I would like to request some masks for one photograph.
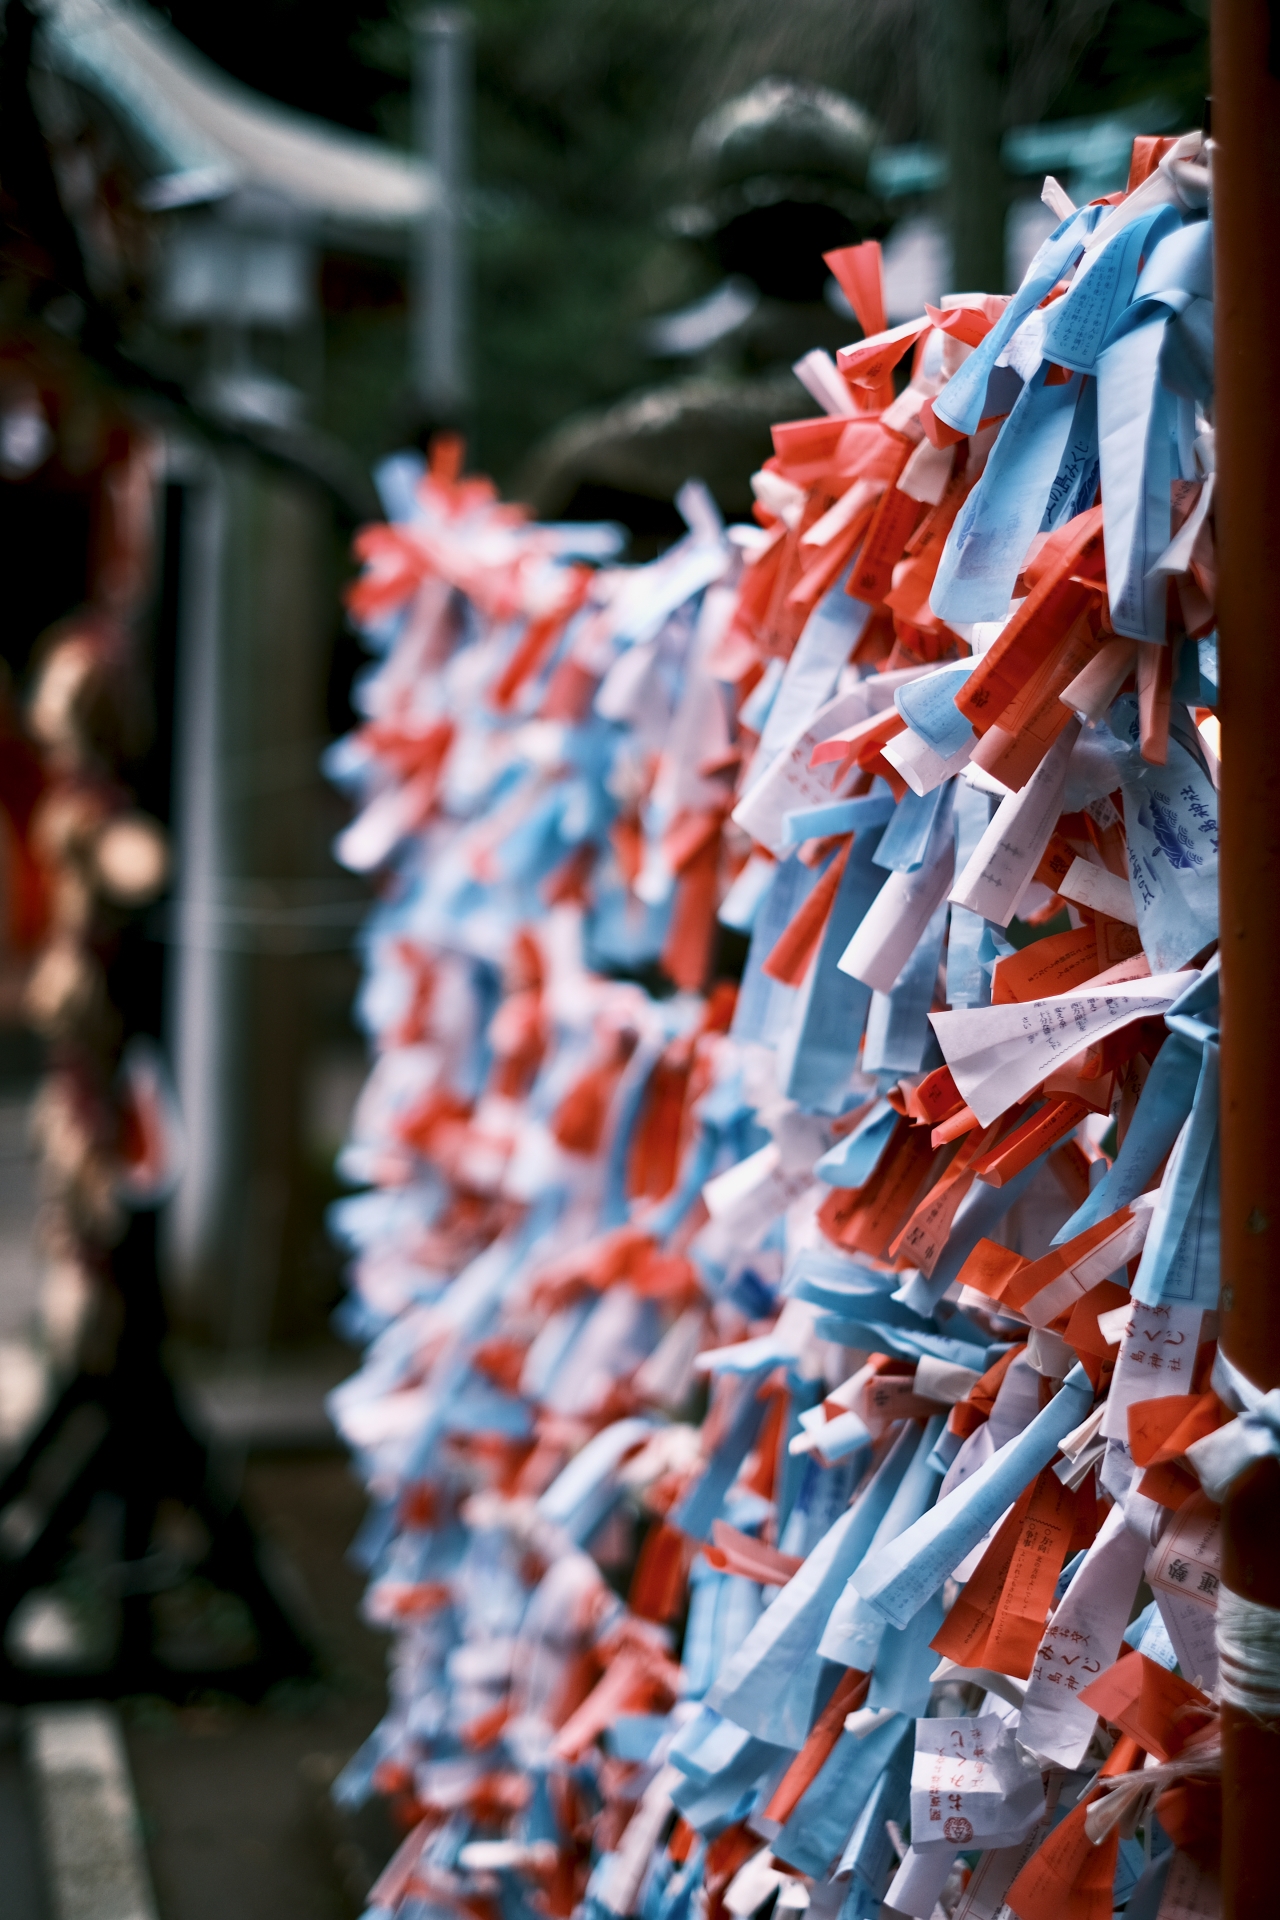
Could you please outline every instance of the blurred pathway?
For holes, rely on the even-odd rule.
[[[37,1203],[35,1158],[29,1142],[29,1120],[33,1080],[21,1071],[0,1077],[0,1451],[17,1441],[33,1421],[45,1390],[45,1373],[30,1341],[38,1303],[39,1273],[33,1237]]]
[[[334,1343],[305,1356],[276,1356],[249,1376],[185,1355],[184,1382],[198,1417],[218,1441],[226,1465],[241,1469],[244,1500],[255,1523],[278,1551],[321,1653],[326,1679],[254,1709],[219,1699],[181,1710],[153,1700],[124,1700],[119,1707],[160,1920],[353,1920],[369,1884],[395,1843],[380,1807],[339,1825],[328,1808],[327,1783],[374,1726],[385,1705],[385,1639],[362,1626],[357,1612],[364,1582],[345,1557],[363,1515],[365,1499],[323,1417],[323,1392],[357,1363]],[[35,1064],[6,1034],[0,1037],[0,1454],[19,1441],[39,1411],[47,1377],[35,1340],[40,1272],[32,1237],[37,1207],[36,1169],[27,1134]],[[22,1718],[0,1703],[0,1911],[6,1920],[50,1920]]]
[[[124,1704],[123,1718],[161,1920],[347,1920],[360,1912],[368,1883],[395,1843],[379,1808],[340,1830],[327,1808],[327,1783],[376,1723],[385,1705],[385,1639],[362,1626],[357,1612],[363,1581],[344,1558],[363,1513],[363,1493],[337,1451],[251,1456],[243,1493],[252,1518],[289,1560],[306,1594],[328,1679],[315,1691],[287,1694],[269,1706],[251,1710],[226,1701],[178,1711],[147,1700]]]

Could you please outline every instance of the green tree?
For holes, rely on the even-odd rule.
[[[477,24],[473,237],[475,394],[473,456],[505,481],[533,442],[561,419],[658,377],[638,339],[641,319],[709,289],[717,275],[711,263],[663,229],[663,212],[680,198],[682,167],[692,129],[708,110],[769,72],[818,81],[852,94],[872,110],[891,142],[944,138],[946,77],[932,8],[947,0],[638,0],[472,0]],[[1006,125],[1107,111],[1158,92],[1175,102],[1183,125],[1197,122],[1208,79],[1205,0],[988,0],[994,30],[992,96],[1000,105],[998,128],[983,114],[988,144]],[[254,87],[300,108],[407,145],[409,135],[409,0],[174,0],[166,11],[176,27],[219,64]],[[379,307],[357,301],[331,319],[330,425],[370,457],[405,432],[403,294],[394,288]]]

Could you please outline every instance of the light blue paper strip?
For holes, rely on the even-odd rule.
[[[502,1236],[473,1260],[453,1282],[450,1292],[452,1338],[431,1371],[428,1410],[401,1465],[401,1473],[410,1478],[420,1477],[436,1453],[449,1416],[452,1399],[467,1384],[468,1370],[457,1363],[464,1344],[492,1315],[512,1283],[529,1246],[547,1228],[558,1212],[562,1201],[556,1193],[543,1195],[514,1234]],[[587,1538],[603,1511],[601,1507],[579,1538]]]
[[[1156,1056],[1118,1155],[1109,1172],[1054,1237],[1051,1245],[1060,1246],[1119,1209],[1150,1188],[1190,1112],[1200,1069],[1200,1050],[1179,1034],[1172,1034]]]
[[[817,1646],[828,1616],[851,1571],[862,1559],[912,1461],[917,1436],[914,1427],[902,1433],[854,1505],[843,1514],[816,1545],[788,1585],[781,1590],[737,1653],[729,1658],[709,1697],[710,1705],[757,1737],[799,1750],[809,1732],[822,1665]]]
[[[762,676],[744,702],[739,715],[740,725],[762,736],[780,691],[785,664],[775,656],[767,662]]]
[[[991,1237],[1009,1209],[1029,1187],[1046,1159],[1050,1149],[1003,1186],[996,1188],[976,1179],[958,1209],[946,1244],[931,1277],[915,1272],[901,1287],[898,1297],[918,1314],[933,1313],[981,1238]]]
[[[817,1405],[825,1392],[825,1384],[820,1380],[804,1380],[793,1367],[787,1371],[788,1400],[787,1405],[787,1425],[779,1444],[774,1494],[777,1537],[782,1539],[810,1463],[810,1455],[790,1455],[789,1442],[803,1431],[799,1415]]]
[[[959,906],[953,906],[949,929],[946,986],[948,1002],[952,1009],[989,1005],[991,988],[990,973],[984,965],[983,940],[987,922],[979,915]],[[990,822],[992,797],[958,779],[955,793],[956,873],[963,872]]]
[[[778,938],[817,882],[818,873],[793,856],[777,864],[772,882],[756,913],[748,954],[731,1029],[734,1039],[771,1044],[794,1002],[796,990],[774,981],[761,970]]]
[[[715,1627],[719,1583],[725,1576],[718,1573],[699,1555],[694,1559],[689,1578],[689,1602],[680,1662],[685,1674],[684,1688],[685,1698],[699,1700],[712,1683],[718,1667]]]
[[[607,1749],[613,1756],[633,1764],[642,1764],[648,1761],[657,1743],[669,1731],[666,1715],[633,1713],[618,1715],[604,1735]]]
[[[819,1158],[814,1167],[815,1176],[832,1186],[854,1189],[864,1185],[874,1172],[900,1117],[884,1098],[877,1101],[856,1128]]]
[[[946,989],[948,1005],[953,1010],[981,1007],[990,1004],[991,979],[989,971],[984,967],[982,949],[986,923],[982,916],[954,903],[951,911],[947,957]],[[961,870],[957,858],[957,871]]]
[[[896,688],[894,696],[895,707],[911,728],[942,758],[949,758],[963,747],[973,735],[972,725],[956,706],[956,695],[976,666],[976,659],[949,663],[934,672]]]
[[[677,1734],[668,1751],[667,1760],[699,1786],[704,1786],[736,1765],[748,1750],[759,1744],[742,1729],[705,1705]]]
[[[851,848],[818,949],[793,1006],[787,1028],[777,1041],[778,1080],[784,1094],[807,1110],[828,1113],[839,1112],[857,1059],[872,990],[839,969],[837,962],[885,882],[886,874],[874,861],[882,831],[874,825],[859,833]]]
[[[851,1819],[871,1795],[900,1752],[912,1751],[913,1726],[905,1716],[894,1716],[860,1738],[844,1730],[823,1767],[807,1789],[773,1843],[774,1855],[801,1871],[818,1878],[825,1875],[849,1839]],[[909,1767],[901,1770],[905,1782]]]
[[[905,1628],[885,1628],[866,1704],[871,1709],[891,1709],[917,1718],[926,1715],[931,1697],[933,1662],[929,1644],[942,1625],[947,1610],[940,1591],[928,1600]]]
[[[867,1019],[862,1068],[865,1073],[915,1074],[922,1069],[931,1037],[929,1017],[948,920],[949,905],[944,899],[935,911],[890,993],[873,993]]]
[[[1165,1022],[1172,1033],[1179,1034],[1202,1046],[1207,1038],[1217,1038],[1219,1030],[1220,954],[1214,953],[1195,978],[1165,1012]]]
[[[680,1660],[687,1674],[685,1697],[697,1699],[708,1690],[726,1656],[742,1644],[761,1612],[760,1588],[755,1581],[712,1569],[700,1555],[695,1559],[690,1578],[691,1593],[689,1613]]]
[[[772,1518],[780,1541],[810,1464],[810,1454],[791,1452],[791,1442],[805,1429],[800,1426],[800,1415],[818,1404],[826,1390],[823,1380],[803,1380],[790,1366],[787,1370],[787,1426],[777,1449],[777,1472],[773,1478],[773,1504],[777,1510]]]
[[[958,1347],[972,1354],[985,1352],[987,1337],[977,1326],[948,1302],[945,1320],[940,1312],[937,1319],[920,1315],[889,1292],[868,1289],[847,1295],[827,1331],[819,1335],[847,1345],[869,1345],[866,1340],[842,1337],[856,1322],[862,1330],[873,1325],[878,1337],[899,1336],[908,1341],[906,1351],[913,1353],[934,1352],[938,1358],[952,1358],[959,1364],[973,1364],[959,1359]],[[807,1297],[809,1288],[803,1268],[800,1276],[789,1288],[799,1297]]]
[[[1052,532],[1091,507],[1096,497],[1100,476],[1096,379],[1087,376],[1082,383],[1061,463],[1052,485],[1041,526],[1041,531]]]
[[[1057,1451],[1061,1439],[1083,1420],[1092,1403],[1093,1388],[1082,1366],[1075,1366],[1054,1398],[1021,1434],[1014,1437],[900,1537],[868,1557],[853,1577],[856,1590],[893,1626],[905,1626]]]
[[[788,661],[761,737],[758,763],[761,767],[784,747],[794,733],[832,694],[840,671],[861,634],[871,608],[851,598],[844,590],[852,563],[810,614]]]
[[[821,1433],[821,1453],[825,1461],[846,1461],[852,1456],[863,1452],[869,1461],[872,1449],[871,1435],[860,1417],[854,1411],[845,1411],[828,1420]]]
[[[1105,349],[1097,364],[1101,487],[1105,501],[1104,542],[1112,624],[1119,635],[1159,644],[1165,640],[1167,578],[1151,570],[1171,538],[1170,486],[1174,476],[1171,443],[1173,423],[1172,397],[1159,384],[1158,369],[1168,311],[1158,307],[1142,325],[1130,327]]]
[[[1113,327],[1098,358],[1100,452],[1103,494],[1106,501],[1105,544],[1112,619],[1117,633],[1153,643],[1165,639],[1166,577],[1152,570],[1170,538],[1170,484],[1174,474],[1173,443],[1180,411],[1177,399],[1159,376],[1168,321],[1198,298],[1209,300],[1213,289],[1210,223],[1200,220],[1166,234],[1154,248],[1136,284],[1133,301]]]
[[[1078,258],[1083,249],[1084,240],[1098,220],[1100,209],[1089,205],[1065,219],[1042,244],[1030,263],[1022,284],[995,325],[963,363],[933,403],[935,416],[962,434],[974,434],[983,416],[988,381],[1005,346],[1022,322]]]
[[[1040,529],[1067,447],[1075,417],[1082,376],[1074,375],[1066,384],[1046,385],[1047,365],[1042,363],[1023,389],[993,447],[981,479],[967,497],[948,535],[930,597],[931,609],[943,620],[971,622],[1004,618],[1019,570],[1034,534]]]
[[[872,827],[885,825],[894,815],[895,807],[892,795],[889,791],[878,791],[867,795],[789,812],[784,815],[784,843],[789,850],[809,839],[850,832],[860,833]]]
[[[806,1462],[805,1477],[785,1534],[779,1537],[779,1549],[803,1559],[814,1549],[849,1506],[855,1487],[859,1485],[865,1470],[862,1462],[857,1459],[842,1461],[824,1469],[809,1458]]]
[[[943,1433],[935,1447],[930,1460],[938,1472],[944,1476],[963,1444],[963,1438],[945,1427]]]
[[[823,1316],[815,1326],[817,1337],[839,1344],[888,1353],[898,1357],[917,1361],[925,1356],[985,1372],[987,1347],[939,1333],[930,1321],[908,1326],[885,1319],[848,1319]],[[891,1298],[878,1309],[881,1313],[897,1308],[899,1303]]]
[[[1155,1307],[1169,1301],[1185,1301],[1216,1309],[1220,1284],[1218,1142],[1219,1049],[1211,1040],[1205,1044],[1192,1111],[1179,1136],[1163,1180],[1133,1286],[1134,1299]]]
[[[848,1889],[835,1920],[879,1920],[883,1901],[883,1892],[873,1890],[856,1874],[848,1881]],[[889,1849],[895,1866],[897,1854],[893,1854],[886,1829],[884,1837]],[[888,1874],[884,1885],[888,1886]]]
[[[891,1295],[896,1275],[872,1269],[826,1245],[813,1245],[799,1248],[788,1264],[782,1287],[784,1296],[806,1299],[833,1313],[852,1313],[877,1308]]]
[[[868,1605],[857,1589],[858,1570],[854,1568],[827,1621],[818,1648],[823,1658],[865,1673],[875,1669],[886,1630],[885,1615]],[[945,1415],[931,1418],[922,1434],[914,1428],[915,1439],[910,1465],[866,1550],[865,1565],[910,1529],[927,1512],[935,1499],[941,1476],[930,1463],[930,1456],[945,1424]]]
[[[644,1877],[640,1910],[641,1920],[688,1920],[693,1901],[701,1887],[705,1857],[705,1842],[698,1841],[685,1864],[676,1864],[665,1851],[660,1851]],[[604,1853],[597,1860],[588,1883],[583,1905],[590,1920],[603,1920],[613,1912],[595,1893],[597,1886],[606,1887],[612,1854]],[[368,1920],[382,1920],[375,1912]],[[428,1920],[421,1912],[414,1920]]]
[[[863,1920],[863,1913],[850,1905],[855,1892],[875,1903],[869,1914],[878,1917],[879,1907],[898,1859],[886,1824],[890,1819],[904,1825],[908,1816],[910,1775],[914,1744],[914,1726],[907,1721],[893,1754],[865,1802],[836,1869],[836,1878],[852,1875],[854,1883],[839,1920]]]
[[[652,1433],[651,1422],[637,1417],[615,1422],[588,1442],[537,1501],[538,1511],[546,1519],[564,1528],[577,1542],[587,1539],[616,1495],[615,1471],[622,1457]]]
[[[758,1396],[756,1390],[763,1375],[778,1363],[771,1357],[758,1372],[742,1376],[738,1402],[727,1431],[700,1477],[684,1496],[671,1516],[672,1524],[692,1538],[705,1541],[710,1535],[712,1523],[720,1514],[722,1502],[757,1434],[765,1413],[765,1403]]]
[[[705,1784],[729,1760],[746,1745],[750,1738],[743,1730],[733,1727],[711,1708],[703,1705],[676,1733],[668,1749],[667,1759],[688,1777]],[[704,1746],[708,1749],[706,1758],[701,1757]]]
[[[927,794],[921,795],[908,788],[899,801],[890,821],[882,835],[873,858],[876,865],[888,871],[910,872],[918,870],[923,864],[938,813],[943,806],[950,803],[948,783],[944,781]]]
[[[1162,301],[1173,311],[1181,311],[1195,298],[1213,299],[1213,229],[1210,220],[1196,218],[1167,234],[1151,249],[1134,290],[1134,305],[1150,300]],[[1122,316],[1118,326],[1123,326],[1128,316]]]
[[[1139,725],[1137,696],[1124,695],[1113,704],[1110,717],[1112,730],[1131,749],[1119,757],[1132,895],[1142,943],[1155,972],[1175,971],[1218,936],[1218,795],[1191,743],[1190,721],[1173,712],[1165,766],[1147,764],[1138,751]]]
[[[1171,1671],[1178,1665],[1177,1657],[1157,1604],[1153,1599],[1125,1629],[1122,1644],[1144,1653],[1149,1658]]]
[[[1182,224],[1175,208],[1165,205],[1131,222],[1083,263],[1069,291],[1050,308],[1044,340],[1045,359],[1085,373],[1092,372],[1104,340],[1132,299],[1141,260],[1164,235]]]
[[[626,598],[619,603],[620,617],[615,639],[622,645],[642,644],[656,637],[668,620],[684,603],[724,574],[728,562],[724,539],[704,539],[690,533],[665,552],[655,564],[630,574]]]
[[[691,1773],[672,1790],[672,1800],[691,1826],[706,1834],[725,1822],[737,1803],[777,1758],[777,1749],[755,1738],[738,1739],[739,1730],[724,1722],[698,1752],[697,1759],[708,1770],[700,1777]]]
[[[1204,408],[1212,404],[1214,385],[1213,349],[1214,327],[1214,303],[1210,298],[1196,297],[1169,321],[1161,354],[1160,373],[1165,385],[1185,403],[1199,402]],[[1195,473],[1193,461],[1188,455],[1188,444],[1194,442],[1193,409],[1189,404],[1181,415],[1179,433],[1181,475],[1190,479]]]

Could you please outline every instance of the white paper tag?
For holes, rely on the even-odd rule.
[[[1079,1700],[1079,1693],[1116,1660],[1142,1572],[1147,1547],[1126,1528],[1122,1507],[1113,1507],[1045,1630],[1029,1682],[1020,1722],[1019,1737],[1024,1746],[1043,1758],[1072,1770],[1080,1767],[1096,1725],[1096,1713]]]
[[[1217,1599],[1221,1576],[1221,1509],[1201,1493],[1180,1508],[1148,1558],[1145,1575],[1154,1593],[1184,1677],[1208,1691],[1216,1687],[1218,1665],[1215,1628]]]

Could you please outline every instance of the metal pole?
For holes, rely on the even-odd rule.
[[[423,221],[417,252],[413,317],[413,383],[420,404],[431,425],[458,425],[469,398],[467,339],[468,314],[465,225],[468,189],[474,22],[462,8],[439,8],[422,13],[414,23],[414,97],[415,145],[432,168],[438,191]]]
[[[1280,23],[1268,0],[1214,0],[1212,45],[1216,296],[1216,436],[1223,761],[1221,806],[1222,1108],[1222,1351],[1264,1391],[1280,1385],[1280,1156],[1270,1115],[1280,1072],[1280,759],[1276,737],[1280,684],[1274,556],[1280,517],[1280,367],[1274,349],[1275,316],[1280,306]],[[1280,1727],[1224,1709],[1223,1873],[1224,1920],[1261,1920],[1277,1911],[1276,1873],[1269,1824],[1280,1795]],[[1250,1469],[1229,1493],[1224,1507],[1224,1584],[1247,1600],[1280,1610],[1280,1465],[1270,1460]]]

